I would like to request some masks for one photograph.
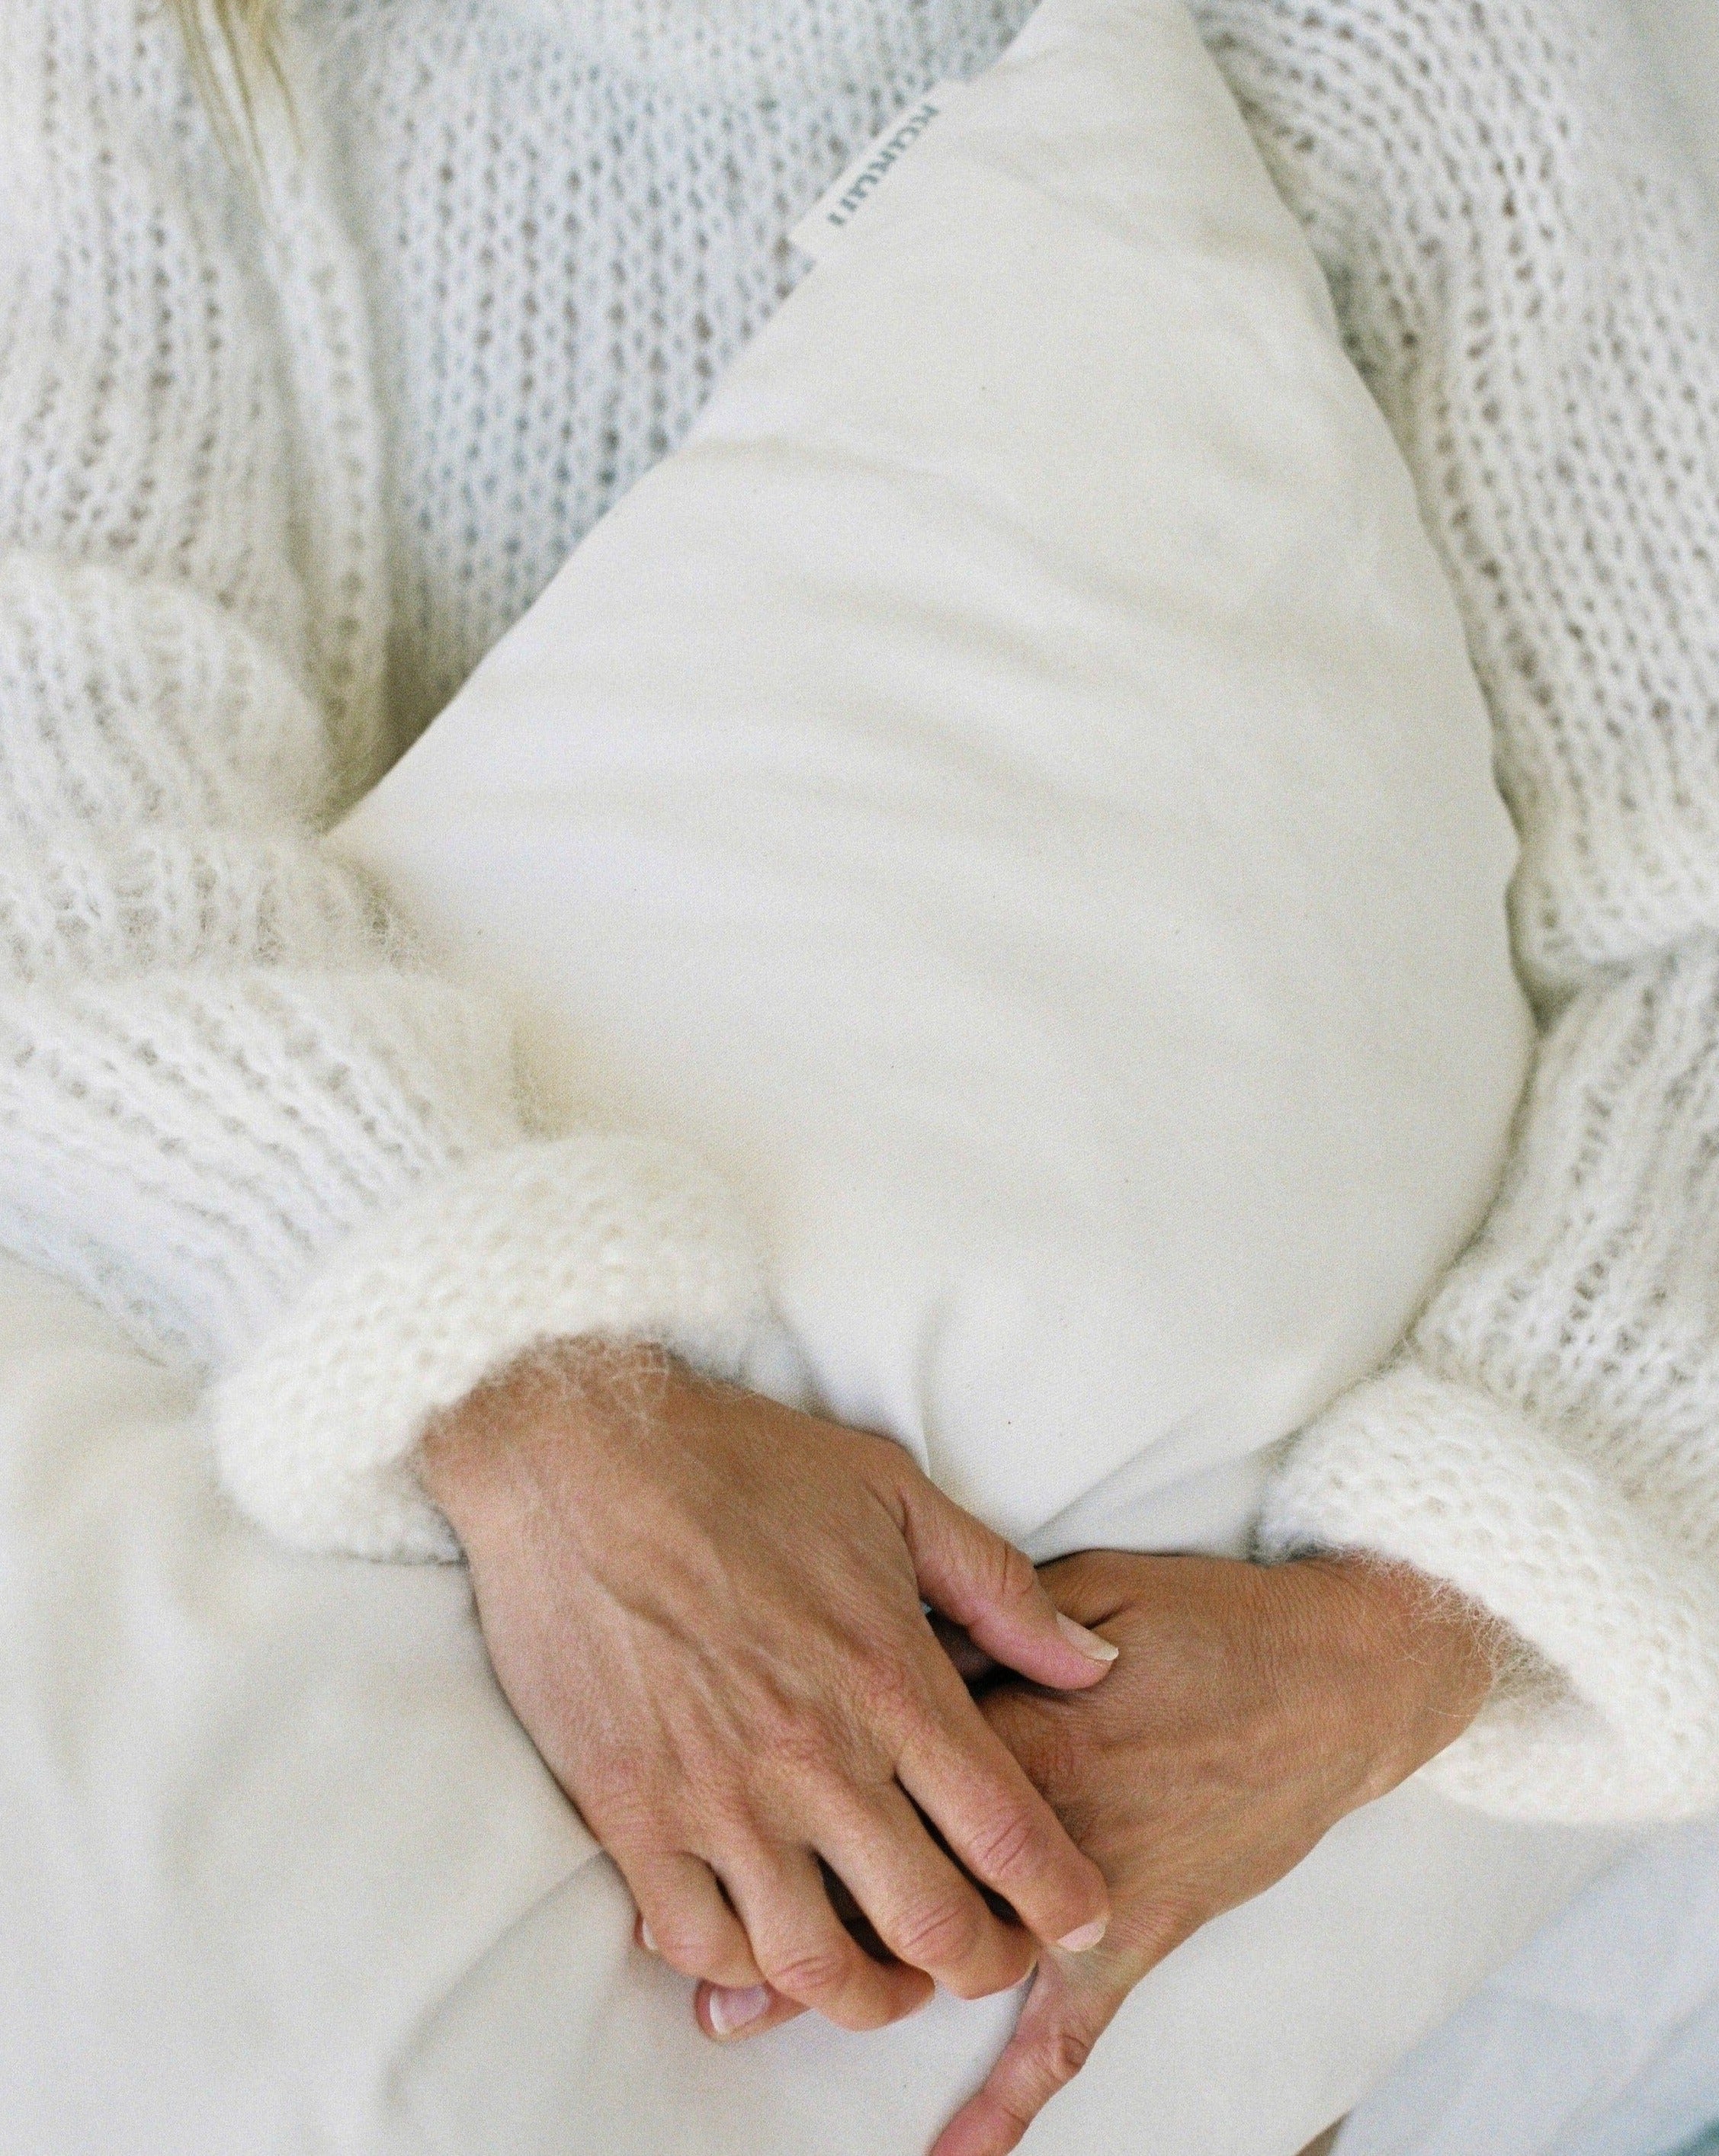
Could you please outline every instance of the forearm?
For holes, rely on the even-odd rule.
[[[1493,0],[1482,10],[1361,0],[1315,20],[1279,0],[1201,0],[1200,13],[1274,172],[1330,272],[1350,345],[1397,434],[1454,585],[1495,721],[1497,771],[1524,840],[1511,901],[1516,957],[1548,1024],[1505,1190],[1480,1242],[1438,1294],[1395,1368],[1336,1404],[1294,1448],[1267,1502],[1267,1548],[1361,1548],[1420,1567],[1483,1603],[1532,1650],[1474,1727],[1431,1770],[1446,1788],[1495,1810],[1576,1819],[1675,1815],[1719,1796],[1719,1461],[1710,1405],[1719,1383],[1719,1327],[1706,1283],[1716,1247],[1715,927],[1719,924],[1719,742],[1707,687],[1719,663],[1719,618],[1705,567],[1719,481],[1719,281],[1701,203],[1660,141],[1616,14],[1603,8]]]
[[[1532,1650],[1474,1730],[1431,1770],[1443,1788],[1496,1810],[1575,1819],[1687,1815],[1707,1808],[1719,1792],[1719,1476],[1711,1435],[1719,1419],[1719,1341],[1710,1282],[1719,1203],[1719,944],[1706,942],[1619,975],[1573,999],[1547,1035],[1505,1188],[1483,1235],[1434,1297],[1397,1368],[1339,1402],[1302,1440],[1271,1489],[1264,1531],[1270,1548],[1366,1547],[1445,1578],[1492,1610]]]
[[[152,1351],[216,1382],[208,1416],[226,1486],[249,1512],[295,1543],[380,1554],[451,1554],[454,1539],[412,1472],[425,1421],[486,1373],[540,1340],[587,1331],[661,1338],[731,1371],[762,1312],[757,1261],[732,1201],[694,1166],[621,1137],[535,1143],[522,1122],[502,1015],[428,971],[376,895],[323,846],[321,831],[374,753],[387,621],[376,449],[355,272],[317,193],[311,142],[276,141],[292,222],[277,249],[245,242],[263,216],[211,134],[171,14],[130,4],[85,9],[30,0],[4,77],[0,179],[29,213],[0,235],[10,285],[0,355],[0,1246],[82,1288]],[[340,486],[319,491],[321,427],[341,440]],[[331,316],[340,316],[342,372],[316,377]],[[332,403],[301,413],[292,385],[301,375]]]

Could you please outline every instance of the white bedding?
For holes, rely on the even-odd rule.
[[[5,2156],[889,2156],[919,2148],[994,2052],[1013,2002],[934,2007],[884,2038],[851,2039],[810,2020],[759,2046],[718,2051],[693,2031],[684,1985],[630,1946],[627,1897],[545,1777],[489,1679],[459,1572],[286,1559],[216,1505],[189,1404],[69,1295],[0,1266],[0,1805],[11,1837],[0,1864],[0,2147]],[[1347,1823],[1274,1892],[1208,1928],[1141,1987],[1083,2076],[1028,2138],[1030,2156],[1291,2156],[1616,1854],[1616,1837],[1488,1823],[1409,1789]],[[1664,1838],[1564,1928],[1556,2013],[1521,2007],[1548,1994],[1547,1948],[1506,1974],[1447,2040],[1401,2073],[1345,2138],[1362,2156],[1623,2156],[1655,2143],[1596,2138],[1623,2053],[1582,2033],[1620,2028],[1619,1963],[1593,1928],[1651,1962],[1675,1915],[1684,1948],[1670,2020],[1700,2012],[1702,1949],[1719,1925],[1699,1922],[1688,1881],[1716,1860],[1711,1837]],[[1706,121],[1693,100],[1719,74],[1712,0],[1637,0],[1671,54],[1686,126],[1719,144],[1719,96]],[[1636,2013],[1638,2066],[1665,2032]],[[1589,2139],[1559,2142],[1587,2092]],[[399,1948],[380,1962],[351,1948],[381,1933]],[[368,1832],[349,1832],[353,1789],[372,1810]],[[1516,2073],[1528,2044],[1557,2071]],[[1510,2092],[1541,2099],[1505,2117]]]
[[[996,2051],[1014,2001],[935,2005],[883,2036],[852,2038],[810,2018],[763,2043],[719,2051],[694,2030],[687,1985],[632,1946],[630,1902],[537,1762],[487,1675],[461,1570],[288,1558],[217,1504],[189,1403],[71,1294],[0,1263],[0,2151],[6,2156],[914,2156]],[[1140,1988],[1080,2081],[1032,2133],[1036,2156],[1292,2156],[1609,1855],[1605,1835],[1497,1825],[1408,1789],[1347,1823],[1274,1892],[1209,1928]]]

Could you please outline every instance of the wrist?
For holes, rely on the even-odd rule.
[[[463,1543],[513,1517],[543,1480],[546,1450],[553,1450],[558,1480],[583,1440],[622,1414],[634,1416],[663,1399],[682,1371],[673,1358],[653,1343],[615,1343],[595,1338],[579,1338],[537,1349],[477,1385],[465,1399],[435,1418],[425,1432],[419,1455],[419,1476],[426,1492],[445,1513]]]
[[[1366,1729],[1360,1802],[1370,1801],[1397,1784],[1463,1733],[1485,1705],[1500,1667],[1500,1626],[1490,1614],[1447,1585],[1405,1566],[1364,1554],[1302,1559],[1292,1568],[1305,1571],[1315,1591],[1329,1649],[1347,1670],[1347,1687]]]

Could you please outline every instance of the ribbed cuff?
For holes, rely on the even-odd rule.
[[[587,1135],[486,1154],[433,1186],[336,1250],[279,1324],[210,1389],[209,1415],[221,1481],[239,1507],[283,1543],[302,1550],[412,1559],[457,1558],[460,1548],[447,1520],[420,1487],[414,1465],[430,1419],[533,1347],[584,1336],[660,1342],[713,1376],[739,1376],[769,1322],[758,1257],[731,1196],[713,1175],[669,1148],[617,1136]]]
[[[1454,1587],[1497,1617],[1540,1653],[1557,1681],[1501,1687],[1469,1730],[1420,1771],[1425,1780],[1454,1799],[1500,1816],[1572,1823],[1623,1822],[1689,1816],[1719,1805],[1719,1584],[1693,1556],[1675,1546],[1623,1493],[1522,1414],[1477,1390],[1439,1378],[1409,1359],[1346,1394],[1291,1447],[1267,1490],[1259,1533],[1261,1553],[1276,1559],[1314,1549],[1365,1551],[1398,1560]]]

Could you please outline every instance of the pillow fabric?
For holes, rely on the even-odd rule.
[[[688,1985],[633,1944],[630,1899],[539,1762],[492,1680],[461,1568],[297,1557],[276,1547],[218,1499],[193,1400],[71,1291],[0,1260],[0,2156],[914,2156],[981,2075],[1016,2008],[1012,1994],[970,2005],[947,1999],[885,2033],[856,2038],[811,2016],[769,2044],[715,2047],[693,2025]],[[1617,1836],[1493,1822],[1408,1787],[1343,1824],[1287,1881],[1201,1933],[1140,1988],[1078,2082],[1032,2133],[1037,2156],[1148,2148],[1178,2156],[1291,2156],[1602,1862]]]
[[[961,1496],[1037,1540],[1237,1543],[1246,1533],[1258,1450],[1380,1351],[1485,1201],[1523,1064],[1527,1027],[1506,965],[1500,897],[1509,852],[1461,644],[1386,434],[1336,346],[1319,278],[1177,0],[1050,0],[1007,58],[895,152],[680,452],[630,496],[346,834],[398,886],[457,962],[514,989],[548,1113],[591,1103],[696,1137],[749,1196],[771,1242],[784,1336],[768,1382],[895,1431]],[[866,2156],[922,2147],[986,2068],[1015,2002],[953,2003],[864,2039],[807,2019],[766,2045],[713,2047],[692,2027],[686,1985],[630,1944],[628,1901],[495,1690],[461,1570],[288,1556],[216,1499],[193,1400],[69,1291],[0,1267],[0,2151],[589,2156]],[[1354,1817],[1273,1892],[1209,1927],[1140,1987],[1081,2079],[1032,2131],[1045,2156],[1111,2147],[1286,2156],[1345,2107],[1606,1857],[1617,1837],[1480,1820],[1412,1786]]]
[[[1231,1546],[1245,1529],[1262,1453],[1383,1357],[1490,1198],[1526,1066],[1531,1028],[1509,960],[1503,900],[1513,849],[1459,626],[1387,429],[1341,349],[1319,270],[1176,0],[1047,0],[997,66],[906,115],[800,229],[827,251],[722,382],[689,440],[631,491],[346,827],[342,844],[383,879],[448,963],[510,993],[524,1023],[529,1081],[552,1116],[597,1117],[690,1142],[739,1187],[764,1234],[794,1364],[759,1380],[902,1440],[951,1494],[1042,1554],[1125,1514],[1130,1539]]]

